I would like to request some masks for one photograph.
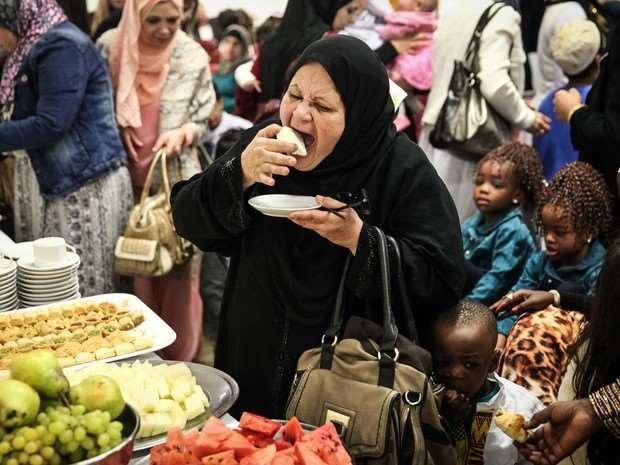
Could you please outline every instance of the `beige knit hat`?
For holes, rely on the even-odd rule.
[[[601,36],[597,27],[592,21],[586,20],[577,20],[565,24],[558,28],[551,38],[550,45],[551,54],[553,58],[567,76],[573,76],[578,74],[585,70],[592,62],[599,51],[601,44]]]

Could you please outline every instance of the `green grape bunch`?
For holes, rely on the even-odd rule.
[[[59,404],[52,404],[40,412],[32,425],[18,428],[8,431],[0,428],[0,465],[66,465],[99,455],[110,450],[123,441],[123,426],[121,422],[111,420],[110,412],[98,410],[87,412],[83,405],[66,406]]]

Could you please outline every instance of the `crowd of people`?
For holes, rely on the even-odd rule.
[[[329,322],[344,268],[346,317],[357,315],[381,321],[372,304],[381,298],[377,227],[393,238],[423,344],[431,352],[436,379],[447,387],[441,411],[448,422],[460,464],[475,464],[473,448],[481,439],[485,464],[616,464],[620,456],[620,346],[617,342],[620,265],[620,29],[620,2],[609,0],[292,0],[256,27],[247,11],[230,9],[209,18],[209,0],[102,0],[92,15],[73,3],[54,0],[0,0],[0,227],[18,242],[49,236],[63,236],[81,256],[80,286],[83,296],[125,290],[136,294],[175,330],[178,339],[161,354],[171,360],[196,360],[206,333],[216,333],[215,366],[234,376],[242,390],[232,413],[248,410],[281,419],[301,353],[319,344]],[[130,211],[142,195],[151,166],[162,149],[172,190],[170,201],[176,231],[197,248],[191,259],[162,276],[123,278],[115,274],[115,248],[128,223]],[[510,131],[482,155],[463,142],[447,146],[437,143],[449,101],[459,98],[454,87],[457,66],[472,59],[472,43],[478,43],[470,83],[484,104],[484,117],[500,120]],[[321,209],[293,212],[286,219],[262,215],[247,203],[252,196],[277,193],[314,196]],[[524,414],[532,433],[527,444],[516,444],[480,417],[501,407]],[[307,156],[295,156],[297,145],[275,138],[283,125],[296,129],[305,143]],[[472,124],[468,113],[451,114],[454,127]],[[395,85],[406,91],[404,100],[394,98]],[[163,180],[157,177],[151,188],[156,192]]]

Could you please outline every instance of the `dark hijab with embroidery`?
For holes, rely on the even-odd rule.
[[[261,59],[260,79],[262,91],[259,97],[260,101],[268,101],[273,98],[280,98],[286,82],[287,69],[291,64],[304,50],[310,44],[320,39],[331,30],[337,11],[352,0],[289,0],[281,24],[273,35],[264,45],[261,51]]]
[[[55,0],[0,0],[0,26],[10,30],[17,38],[17,48],[10,54],[5,63],[0,84],[0,108],[2,112],[2,119],[9,119],[12,113],[16,78],[26,57],[35,43],[51,28],[67,19],[61,8]]]

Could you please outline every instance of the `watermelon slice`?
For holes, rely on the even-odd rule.
[[[311,432],[306,434],[302,437],[301,442],[310,448],[314,452],[318,454],[328,465],[352,465],[351,458],[342,444],[341,440],[333,423],[329,422],[319,428]]]
[[[294,447],[289,449],[294,452],[292,454],[277,452],[272,460],[271,465],[298,465],[298,459],[294,451]]]
[[[227,450],[234,450],[236,459],[241,460],[242,458],[252,454],[257,450],[244,436],[235,431],[229,430],[230,434],[228,438],[223,441],[220,446],[222,451]]]
[[[304,433],[303,429],[297,417],[293,417],[281,428],[282,438],[292,444],[294,444],[303,437]]]
[[[240,465],[270,465],[272,460],[276,454],[276,448],[273,444],[263,448],[257,450],[251,454],[241,459]]]
[[[293,444],[285,440],[279,439],[274,441],[274,445],[276,446],[277,451],[285,450],[293,447]]]
[[[325,465],[325,462],[316,454],[303,442],[297,442],[294,447],[299,459],[301,465]]]
[[[254,446],[258,448],[262,448],[275,443],[274,439],[270,437],[260,434],[255,433],[248,430],[243,430],[243,429],[238,432],[242,435]]]
[[[203,457],[201,461],[203,465],[239,465],[235,457],[235,453],[233,450],[229,450],[216,454],[210,455]]]
[[[268,419],[264,417],[246,412],[243,412],[239,423],[241,428],[255,432],[272,438],[281,427],[280,423]]]

